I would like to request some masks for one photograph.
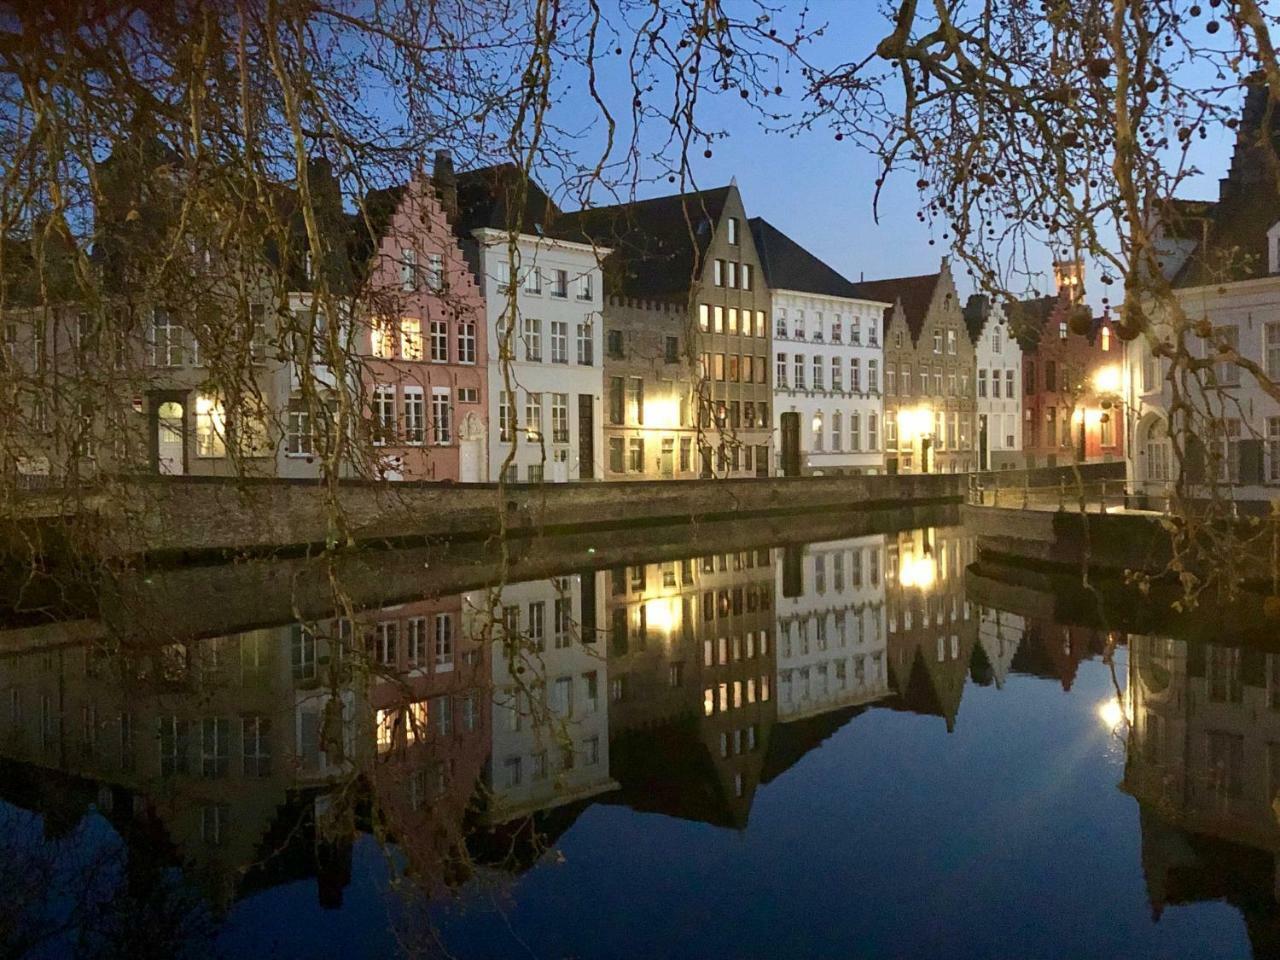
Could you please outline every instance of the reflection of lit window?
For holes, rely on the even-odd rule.
[[[380,754],[390,750],[394,741],[394,732],[398,717],[398,712],[393,709],[379,709],[376,715],[376,734],[377,750]]]
[[[704,715],[710,717],[714,712],[715,703],[714,700],[714,690],[709,687],[704,689]]]

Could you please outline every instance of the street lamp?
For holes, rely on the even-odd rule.
[[[919,437],[921,444],[921,473],[928,473],[928,455],[933,440],[934,412],[927,404],[916,408],[903,410],[899,414],[899,432],[911,443],[915,437]]]

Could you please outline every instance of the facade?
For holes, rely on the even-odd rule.
[[[1242,501],[1272,501],[1280,488],[1280,403],[1260,382],[1258,376],[1229,359],[1232,352],[1253,365],[1272,383],[1280,383],[1280,195],[1272,174],[1271,155],[1260,141],[1262,126],[1269,107],[1265,83],[1248,85],[1233,160],[1215,201],[1176,201],[1166,206],[1154,229],[1161,242],[1163,270],[1172,287],[1174,303],[1167,312],[1152,312],[1150,331],[1126,344],[1123,400],[1135,441],[1128,450],[1127,473],[1133,486],[1157,505],[1166,497],[1181,467],[1188,494]],[[1170,360],[1153,353],[1155,343],[1172,343],[1181,336],[1191,343],[1193,354],[1211,363],[1199,381],[1186,377],[1184,413],[1173,427],[1185,455],[1174,456],[1170,419],[1174,391],[1168,380]]]
[[[371,219],[386,220],[369,266],[370,316],[360,326],[363,391],[371,415],[374,475],[392,479],[479,482],[487,479],[486,413],[488,401],[487,367],[490,347],[483,299],[429,179],[420,175],[404,186],[381,191],[367,199]]]
[[[778,472],[783,475],[883,472],[884,456],[881,445],[882,399],[879,387],[883,353],[880,338],[883,313],[890,304],[862,297],[859,288],[760,217],[751,219],[750,226],[772,301],[773,425],[777,435]]]
[[[623,470],[610,469],[606,475],[614,479],[686,475],[680,440],[696,436],[693,469],[699,477],[768,476],[773,455],[769,329],[769,294],[738,189],[733,186],[583,211],[565,216],[561,230],[613,252],[604,266],[609,298],[605,319],[609,341],[605,373],[613,393],[608,431],[611,467],[618,467],[617,454],[624,454]]]
[[[776,631],[778,646],[777,712],[779,722],[795,721],[877,700],[890,694],[886,646],[885,589],[881,576],[884,536],[876,535],[786,549],[777,570]]]
[[[884,438],[886,469],[891,473],[967,472],[975,469],[978,461],[975,434],[975,390],[973,379],[976,367],[973,341],[968,334],[948,258],[944,258],[939,273],[859,283],[859,289],[869,298],[894,304],[884,312]]]
[[[1057,295],[1015,302],[1006,311],[1023,353],[1023,445],[1027,467],[1048,467],[1077,462],[1109,462],[1123,457],[1126,429],[1125,419],[1117,405],[1122,378],[1123,352],[1109,315],[1094,317],[1075,292],[1083,288],[1083,267],[1077,262],[1056,262]],[[1089,313],[1081,328],[1077,310]]]
[[[514,164],[485,168],[453,176],[440,170],[445,157],[438,157],[435,180],[446,210],[458,209],[453,225],[463,241],[486,304],[489,480],[512,482],[565,482],[603,478],[602,389],[602,284],[600,262],[610,251],[571,240],[559,225],[561,215],[549,198],[532,182],[522,187]]]
[[[975,409],[978,470],[1005,470],[1021,468],[1024,464],[1022,449],[1023,414],[1022,356],[1020,347],[1010,328],[1001,305],[978,294],[970,297],[965,309],[965,321],[975,348]]]

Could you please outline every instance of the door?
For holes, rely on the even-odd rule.
[[[578,394],[578,421],[579,435],[578,440],[579,478],[583,480],[594,479],[594,397],[589,394]]]
[[[469,483],[483,482],[481,466],[485,442],[483,437],[469,437],[460,441],[460,461],[459,478],[460,482]]]
[[[990,469],[989,460],[989,451],[988,418],[986,414],[979,415],[979,443],[980,459],[979,470],[986,471]]]
[[[661,478],[668,479],[674,477],[675,449],[675,443],[674,439],[663,439],[661,446],[660,472]]]
[[[782,474],[787,477],[800,477],[800,415],[796,412],[786,412],[781,415],[781,440]]]
[[[182,403],[175,401],[166,401],[159,405],[157,413],[157,462],[158,472],[163,475],[181,475],[185,473],[185,445],[184,408]]]

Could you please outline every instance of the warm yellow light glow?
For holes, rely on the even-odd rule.
[[[921,590],[927,590],[933,587],[937,579],[937,563],[932,555],[926,554],[917,557],[914,553],[904,553],[901,558],[899,574],[899,583],[905,588],[917,588]]]
[[[1114,697],[1098,705],[1098,716],[1107,728],[1113,732],[1119,729],[1126,719],[1125,709],[1118,698]]]
[[[898,417],[899,433],[902,438],[909,440],[919,437],[932,435],[935,422],[934,410],[926,404],[916,408],[903,409],[899,411]]]
[[[645,397],[644,410],[645,425],[665,429],[680,427],[680,403],[678,397],[673,395],[652,399]]]
[[[1094,386],[1099,393],[1117,393],[1121,390],[1122,379],[1120,367],[1112,363],[1099,369],[1094,374]]]
[[[1077,426],[1083,421],[1086,412],[1080,408],[1076,408],[1072,414],[1072,423]]]
[[[650,631],[657,632],[669,638],[680,628],[681,612],[679,598],[675,597],[670,597],[650,600],[646,604],[645,612],[647,625]]]

